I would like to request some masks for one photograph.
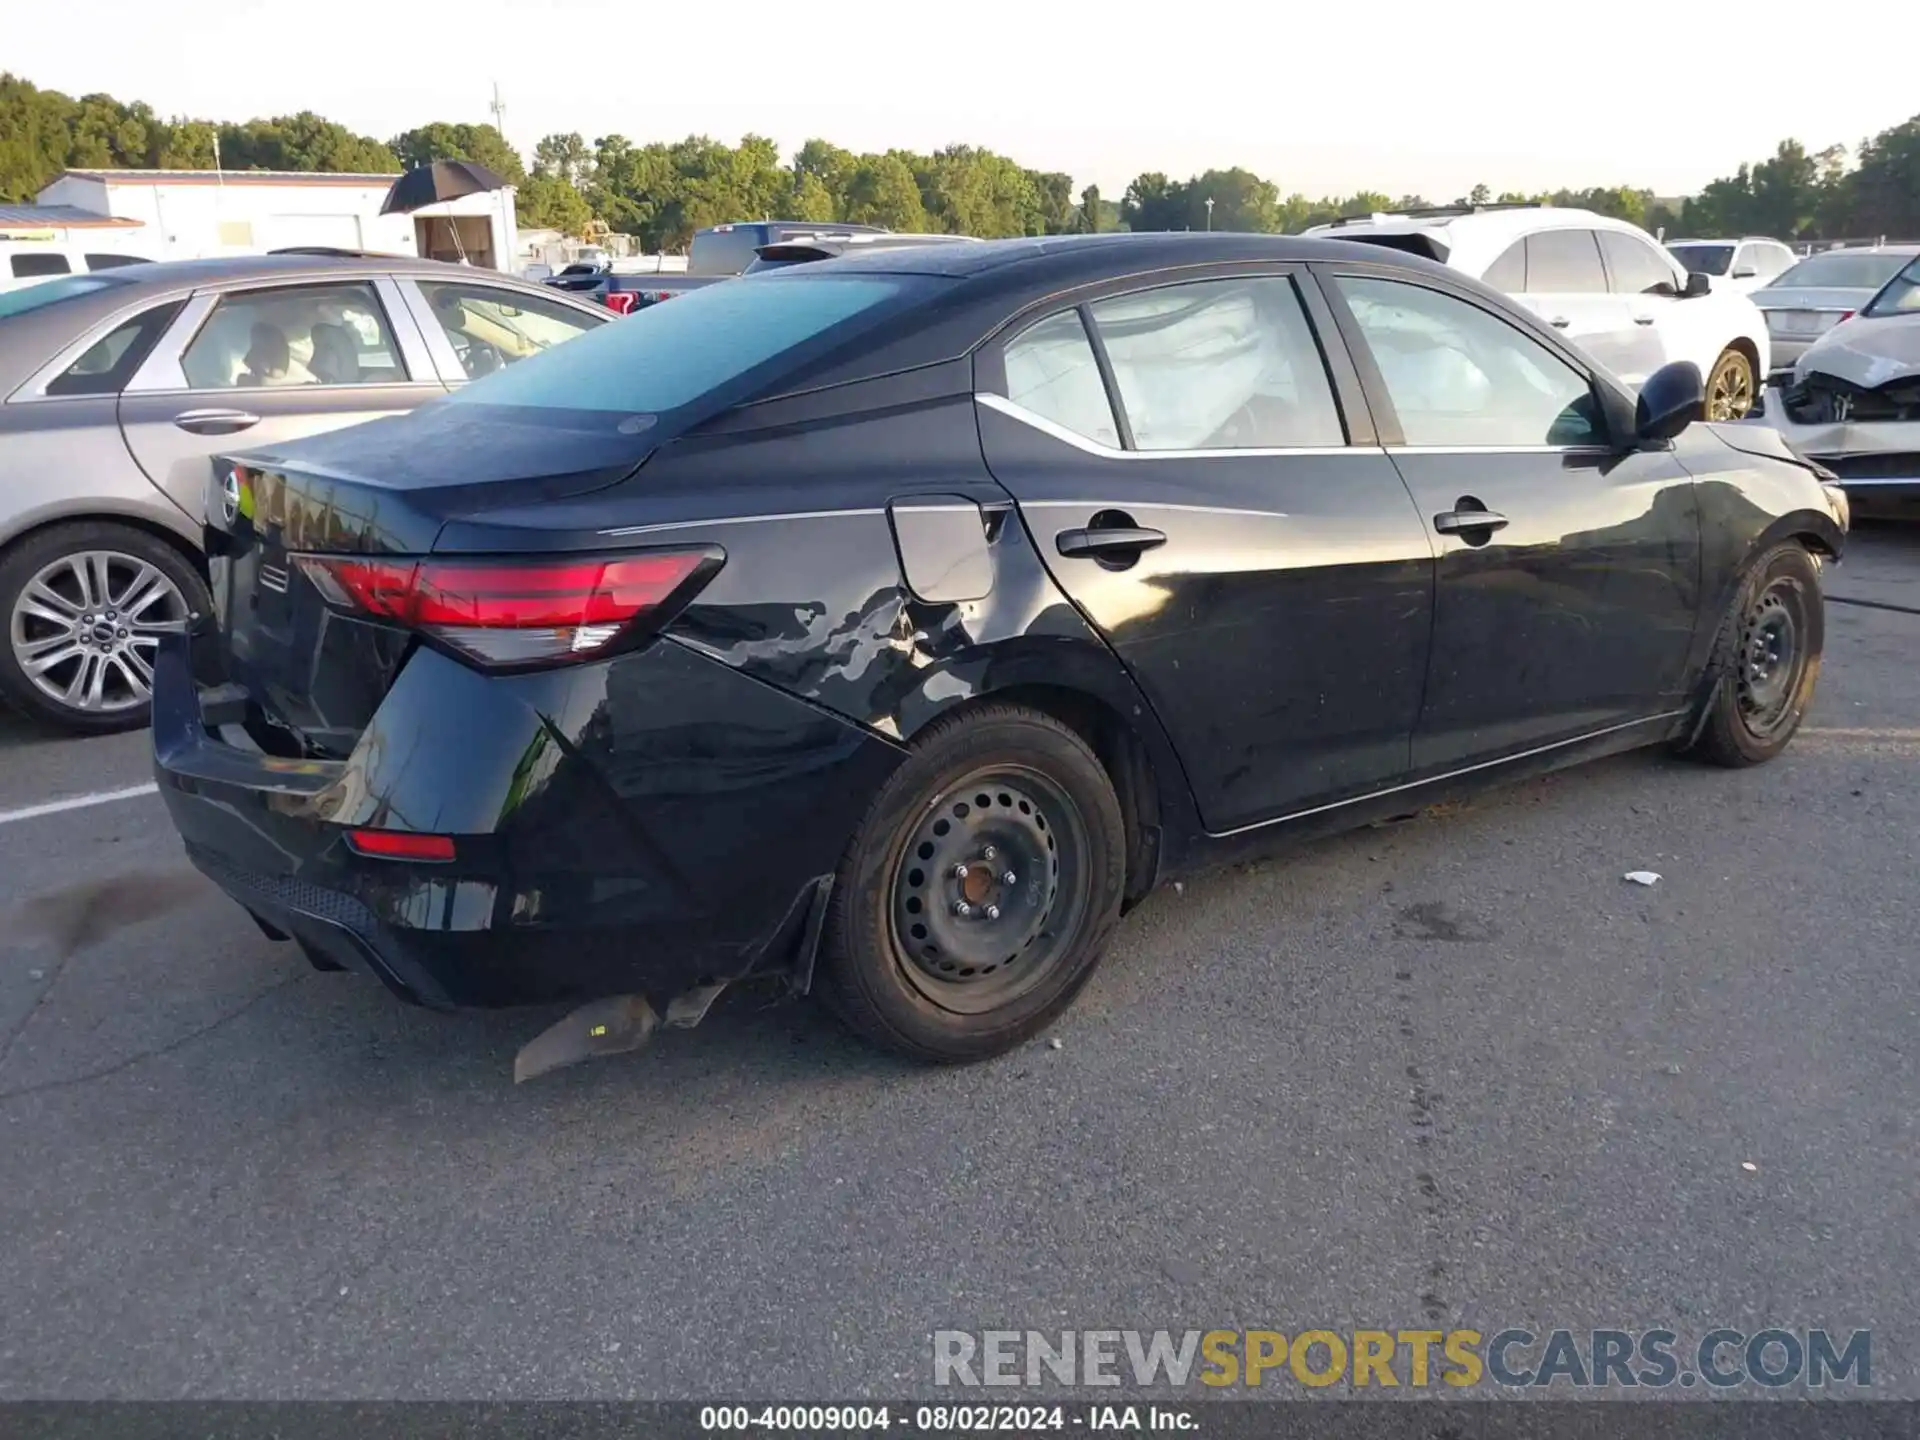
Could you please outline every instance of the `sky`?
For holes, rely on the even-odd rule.
[[[486,122],[497,82],[507,138],[526,155],[547,132],[619,133],[638,143],[703,133],[731,143],[747,132],[772,136],[788,154],[813,135],[858,151],[974,143],[1118,197],[1135,174],[1155,169],[1177,177],[1237,164],[1309,196],[1371,190],[1449,200],[1484,182],[1496,192],[1625,183],[1682,195],[1795,137],[1812,149],[1857,142],[1920,111],[1920,95],[1896,71],[1843,63],[1837,83],[1800,82],[1801,65],[1765,13],[1795,14],[1780,0],[1717,13],[1661,0],[1617,0],[1598,8],[1548,0],[1371,0],[1292,7],[1237,0],[1092,6],[1045,0],[875,1],[813,7],[782,0],[646,5],[627,0],[463,0],[457,4],[356,0],[93,0],[83,32],[52,19],[8,24],[0,65],[44,88],[146,100],[161,114],[237,120],[311,109],[379,139],[432,120]]]

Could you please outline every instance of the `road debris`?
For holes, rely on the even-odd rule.
[[[1658,883],[1662,877],[1656,872],[1644,870],[1627,871],[1623,877],[1625,881],[1644,886],[1652,886]]]

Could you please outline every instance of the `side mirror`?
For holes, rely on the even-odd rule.
[[[1711,279],[1706,273],[1698,271],[1689,271],[1680,298],[1696,298],[1711,293]]]
[[[1755,267],[1748,265],[1743,265],[1732,270],[1730,278],[1739,279],[1756,278],[1758,273]]]
[[[1636,406],[1635,439],[1643,444],[1660,444],[1674,439],[1692,423],[1704,417],[1706,398],[1704,384],[1699,367],[1691,361],[1674,361],[1653,372],[1641,388]]]

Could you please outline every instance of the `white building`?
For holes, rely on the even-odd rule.
[[[95,215],[139,222],[140,232],[122,231],[128,247],[144,249],[157,260],[254,253],[291,247],[318,246],[413,255],[505,269],[518,249],[513,189],[473,195],[408,214],[379,214],[395,174],[331,174],[263,171],[69,170],[36,197],[42,206],[66,206]]]

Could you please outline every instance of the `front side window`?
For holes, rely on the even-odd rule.
[[[1606,439],[1588,378],[1513,325],[1461,299],[1406,282],[1344,276],[1337,281],[1378,368],[1407,445],[1482,448],[1595,445]]]
[[[185,303],[178,301],[158,306],[122,323],[87,349],[78,360],[44,386],[48,396],[115,394],[122,390]]]
[[[1538,232],[1526,238],[1527,262],[1526,292],[1536,294],[1604,293],[1607,288],[1595,231],[1587,230],[1554,230]]]
[[[1088,308],[1107,354],[1136,447],[1144,451],[1329,447],[1345,445],[1346,438],[1323,359],[1292,281],[1282,276],[1187,283],[1098,301]]]
[[[421,282],[419,287],[468,378],[478,378],[574,338],[604,322],[574,308],[494,287],[461,283]]]
[[[1671,265],[1651,244],[1633,235],[1616,231],[1602,231],[1597,234],[1606,261],[1612,289],[1615,293],[1677,295],[1679,288]]]
[[[1116,448],[1120,445],[1112,408],[1079,310],[1052,315],[1026,330],[1005,347],[1004,361],[1008,398],[1028,411],[1097,443]]]
[[[404,383],[409,378],[372,285],[354,283],[242,290],[224,294],[182,356],[181,366],[192,389],[276,388]]]

